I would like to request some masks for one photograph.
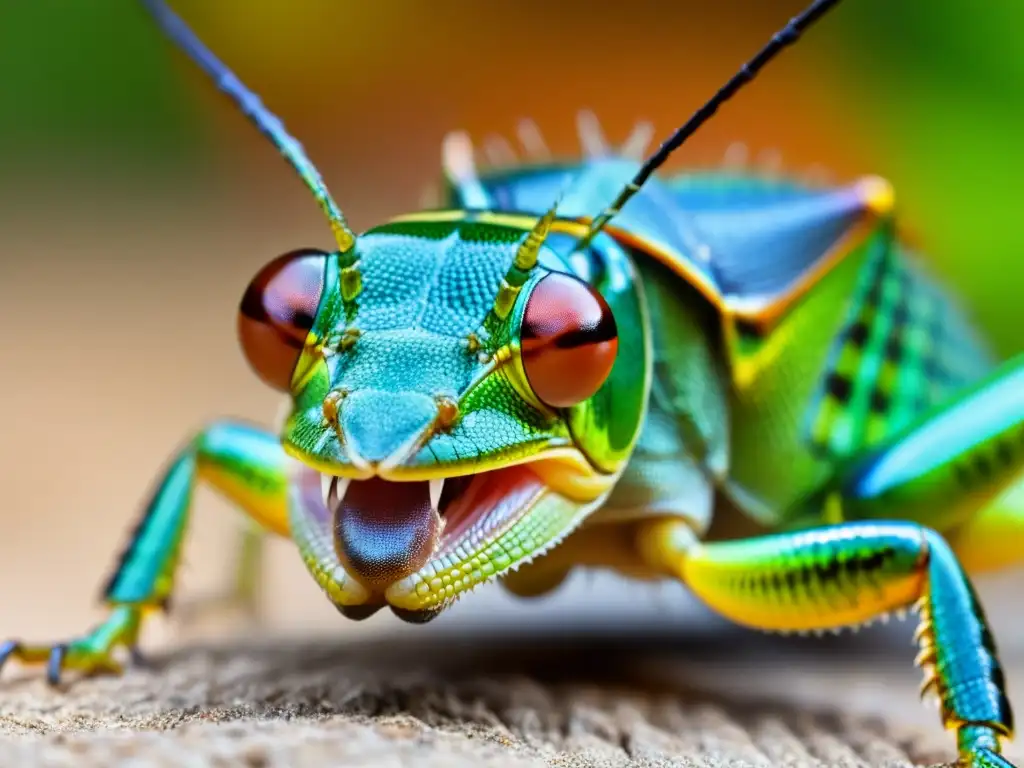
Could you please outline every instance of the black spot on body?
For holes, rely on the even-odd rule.
[[[869,326],[862,320],[860,320],[849,327],[847,334],[848,341],[859,348],[864,346],[868,338],[870,330]]]
[[[849,378],[837,372],[833,371],[828,374],[825,384],[827,390],[832,397],[845,404],[850,398],[852,393],[852,384]]]
[[[839,560],[833,558],[825,563],[818,563],[813,567],[820,582],[824,584],[835,582],[838,578],[841,568]]]
[[[749,339],[754,339],[759,338],[763,335],[757,325],[743,318],[736,318],[734,322],[735,329],[740,336]]]
[[[1012,465],[1015,457],[1013,448],[1011,444],[1005,440],[999,440],[996,445],[996,454],[998,459],[1004,466],[1008,467]]]
[[[990,479],[992,475],[993,469],[990,463],[986,457],[980,454],[976,454],[973,461],[975,469],[980,478],[984,480]]]
[[[899,335],[891,335],[887,340],[885,347],[884,353],[886,360],[896,363],[901,359],[902,353],[902,341]]]
[[[864,299],[866,303],[872,306],[876,306],[880,303],[882,294],[882,285],[881,281],[876,279],[869,290],[866,294]]]
[[[954,463],[952,466],[953,474],[955,479],[960,486],[966,489],[971,487],[972,483],[971,473],[962,463]]]
[[[879,414],[883,414],[888,411],[890,403],[888,395],[881,390],[877,388],[872,391],[870,398],[870,408],[872,412]]]

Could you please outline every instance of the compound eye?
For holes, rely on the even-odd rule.
[[[586,283],[570,275],[556,272],[542,278],[529,295],[521,326],[521,352],[524,368],[531,387],[538,398],[551,407],[560,408],[569,407],[590,398],[607,379],[615,360],[617,351],[617,327],[612,311],[602,296]]]
[[[263,267],[251,281],[241,301],[238,318],[238,334],[243,351],[250,365],[263,381],[278,390],[289,391],[293,372],[298,362],[309,332],[313,325],[324,288],[327,254],[319,250],[301,249],[282,255]]]

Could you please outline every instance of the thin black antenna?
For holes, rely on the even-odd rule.
[[[352,250],[356,237],[329,192],[318,171],[298,141],[290,135],[280,120],[264,106],[259,97],[244,85],[239,79],[162,0],[141,0],[143,5],[166,36],[204,71],[219,89],[232,99],[240,110],[274,145],[282,156],[289,162],[311,191],[328,220],[344,260],[345,256],[352,257]]]
[[[786,47],[796,42],[804,31],[840,2],[840,0],[816,0],[799,15],[791,19],[784,29],[775,34],[770,41],[733,76],[724,86],[665,141],[655,153],[648,158],[630,182],[624,187],[616,198],[590,225],[588,231],[577,244],[576,250],[584,250],[596,235],[617,215],[628,200],[638,192],[654,171],[661,167],[671,154],[715,114],[719,107],[753,79],[761,69]]]

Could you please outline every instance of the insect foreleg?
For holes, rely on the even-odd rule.
[[[735,622],[764,630],[787,631],[824,630],[859,624],[893,611],[916,606],[923,617],[917,636],[922,648],[917,662],[928,670],[923,691],[932,690],[939,696],[944,725],[957,731],[962,766],[1010,766],[999,754],[1001,737],[1012,737],[1013,719],[995,646],[984,612],[969,581],[943,537],[935,531],[911,522],[860,521],[748,539],[704,544],[679,520],[660,520],[640,529],[638,547],[649,564],[681,579],[707,605]]]
[[[118,646],[134,650],[141,622],[146,613],[166,607],[171,597],[182,544],[191,510],[193,489],[198,479],[205,482],[236,504],[262,527],[282,535],[288,534],[286,457],[276,436],[252,426],[220,421],[199,433],[175,458],[157,487],[115,571],[104,591],[104,600],[112,609],[106,621],[79,638],[51,645],[10,641],[0,646],[0,667],[11,656],[27,662],[48,662],[48,680],[56,685],[64,668],[90,673],[119,670],[120,666],[112,654]]]

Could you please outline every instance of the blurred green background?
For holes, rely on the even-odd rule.
[[[96,618],[94,596],[160,466],[196,425],[221,414],[271,422],[278,400],[249,373],[235,341],[235,310],[245,285],[259,267],[286,249],[330,245],[329,231],[304,187],[261,137],[156,30],[134,0],[0,0],[0,313],[4,434],[0,446],[6,504],[0,519],[0,636],[64,636]],[[441,139],[452,129],[513,137],[517,119],[532,116],[558,153],[576,153],[575,116],[584,107],[596,111],[612,141],[622,141],[637,120],[648,119],[666,136],[798,10],[804,0],[632,0],[628,3],[536,0],[363,2],[332,0],[176,0],[172,5],[298,135],[357,230],[419,206],[425,189],[438,181]],[[848,0],[770,67],[672,160],[672,168],[718,165],[734,141],[748,144],[752,162],[800,174],[824,166],[839,183],[870,172],[893,181],[903,223],[1006,355],[1021,349],[1024,230],[1020,225],[1024,64],[1018,43],[1024,8],[1019,0],[967,4],[957,0]],[[275,542],[267,579],[271,617],[292,629],[306,619],[337,629],[338,619],[285,542]],[[229,537],[238,516],[211,512],[220,502],[202,492],[182,575],[185,593],[222,584],[230,567]],[[471,614],[487,603],[481,594],[456,608]],[[350,634],[378,626],[376,619],[343,628]]]

